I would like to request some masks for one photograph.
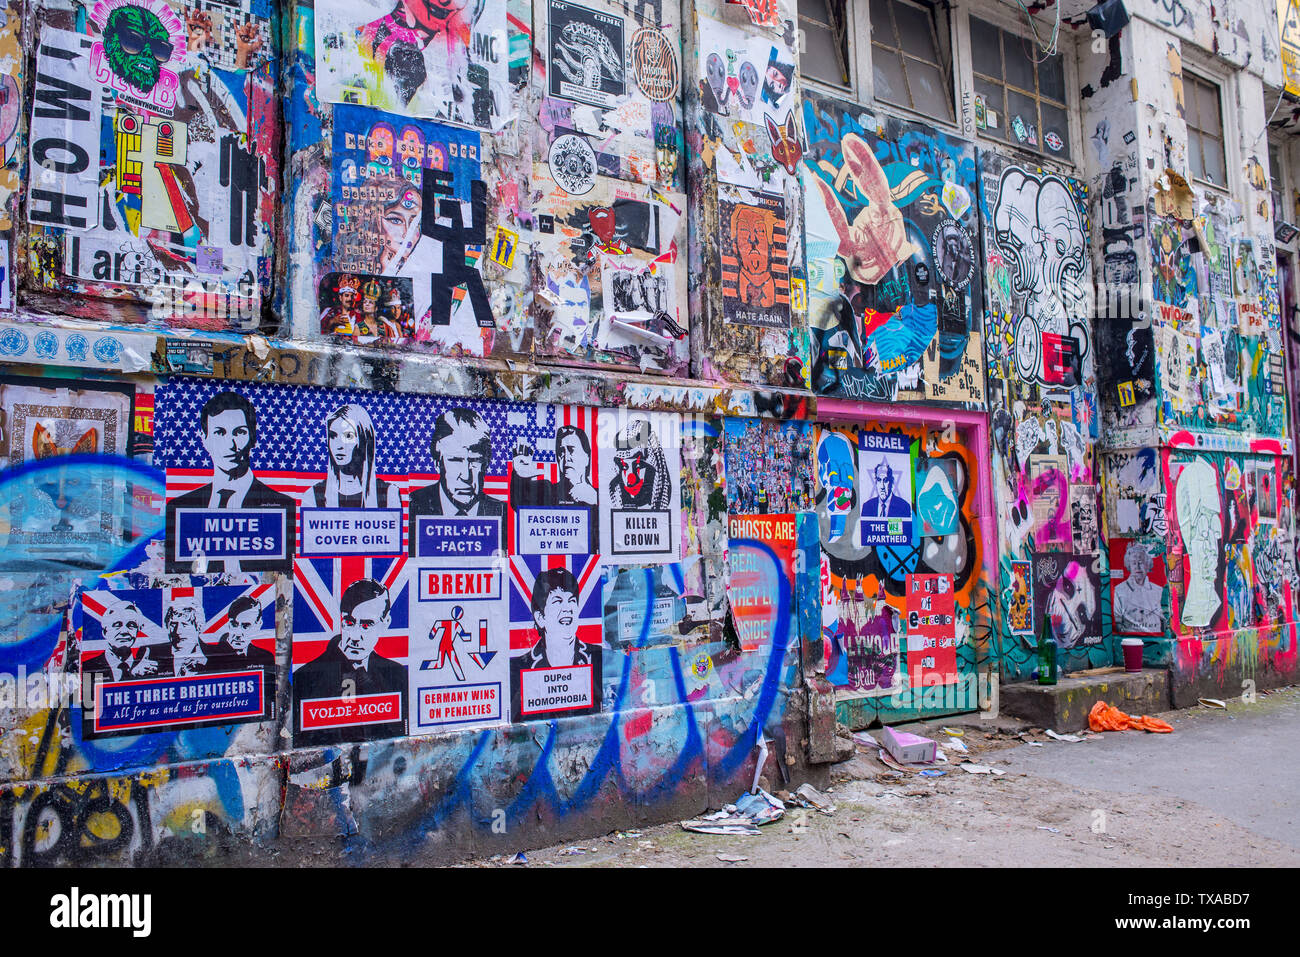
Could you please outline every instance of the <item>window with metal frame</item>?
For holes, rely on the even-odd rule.
[[[976,126],[982,135],[1056,159],[1071,160],[1072,154],[1064,57],[1060,52],[1044,53],[1036,40],[1010,32],[972,15],[969,19],[971,56],[974,84]]]
[[[941,36],[936,10],[931,5],[904,0],[870,0],[871,50],[875,100],[905,108],[938,120],[955,121],[946,28]]]
[[[1219,86],[1197,75],[1183,70],[1185,116],[1188,132],[1187,159],[1193,178],[1220,188],[1226,188],[1226,166],[1220,90]]]
[[[850,14],[846,0],[798,0],[798,17],[801,34],[800,59],[800,73],[803,78],[815,80],[851,92],[855,90],[855,80],[850,48]]]

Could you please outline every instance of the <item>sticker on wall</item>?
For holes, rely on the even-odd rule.
[[[906,589],[907,664],[910,688],[915,689],[954,684],[958,681],[956,646],[956,612],[953,576],[946,574],[906,574]]]
[[[946,220],[936,227],[932,240],[932,245],[936,266],[949,285],[958,290],[963,290],[969,286],[974,266],[974,252],[970,235],[956,220]]]
[[[562,134],[552,143],[548,156],[548,161],[554,181],[570,195],[582,195],[590,192],[595,184],[597,169],[597,160],[595,152],[585,137],[575,134]]]
[[[90,738],[266,721],[274,717],[275,683],[275,585],[258,584],[245,587],[227,587],[103,590],[85,590],[73,607],[73,628],[80,638],[80,668],[85,692],[82,733]]]
[[[1011,561],[1011,572],[1010,598],[1007,604],[1009,631],[1012,635],[1035,635],[1038,619],[1035,608],[1031,561]]]
[[[630,60],[634,77],[639,88],[650,100],[658,102],[670,102],[677,96],[679,85],[679,67],[676,51],[660,29],[655,27],[647,27],[638,30],[633,35],[630,47]]]
[[[1054,152],[1060,152],[1064,145],[1064,141],[1060,134],[1055,131],[1049,130],[1044,134],[1044,142],[1047,147]]]
[[[593,10],[562,0],[548,0],[549,52],[549,95],[597,106],[611,107],[626,93],[625,20],[621,17]]]
[[[152,108],[162,115],[171,115],[176,103],[176,93],[180,83],[179,74],[186,60],[187,44],[185,24],[172,8],[161,0],[96,0],[88,17],[99,28],[100,38],[95,40],[90,50],[90,72],[95,81],[108,87],[129,101]]]
[[[326,102],[370,106],[407,116],[437,119],[489,130],[502,128],[515,114],[509,86],[509,60],[506,4],[493,2],[397,5],[381,0],[320,0],[315,9],[317,98]]]
[[[544,720],[600,712],[602,704],[601,689],[603,630],[600,560],[597,556],[573,555],[510,557],[511,596],[510,601],[510,665],[511,717],[514,721]]]
[[[490,249],[489,258],[494,262],[507,270],[513,269],[519,241],[519,234],[502,226],[497,226]]]
[[[317,291],[321,333],[346,337],[359,344],[370,344],[378,341],[399,342],[412,337],[416,331],[413,282],[410,278],[369,275],[364,273],[328,273],[322,279]]]
[[[1112,631],[1122,635],[1162,635],[1164,631],[1163,600],[1167,573],[1158,547],[1136,540],[1124,538],[1112,538],[1109,543]]]
[[[720,254],[724,319],[728,322],[771,328],[786,328],[790,325],[789,290],[789,271],[787,253],[787,228],[784,197],[735,188],[728,188],[719,194],[718,211],[721,228]]]
[[[977,129],[984,129],[988,127],[988,122],[985,98],[983,94],[974,94],[974,118]]]
[[[812,465],[812,432],[803,422],[777,422],[767,419],[738,418],[728,417],[725,421],[725,473],[727,477],[727,510],[733,514],[789,513],[813,508],[815,493]]]
[[[601,492],[601,553],[607,560],[628,563],[658,563],[677,560],[681,550],[680,442],[681,424],[679,416],[647,413],[629,413],[624,409],[604,409],[597,416],[597,435],[603,439],[599,444],[600,474],[605,477]]]

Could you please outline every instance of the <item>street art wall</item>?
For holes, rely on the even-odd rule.
[[[1002,671],[1007,678],[1028,677],[1046,618],[1067,669],[1109,665],[1117,651],[1104,633],[1100,582],[1103,568],[1095,446],[1099,428],[1087,191],[1079,181],[1038,168],[1022,166],[989,150],[980,153],[988,370],[994,485],[998,502]]]
[[[846,752],[835,728],[977,711],[991,679],[1026,680],[1042,618],[1053,619],[1066,670],[1114,663],[1120,637],[1143,636],[1149,664],[1175,669],[1179,691],[1295,675],[1295,486],[1271,231],[1255,145],[1243,141],[1239,206],[1189,184],[1170,48],[1175,38],[1272,71],[1255,20],[1185,2],[1177,15],[1154,5],[1102,51],[1078,48],[1083,155],[1069,172],[950,131],[828,96],[801,82],[795,4],[600,0],[224,2],[212,0],[12,0],[0,22],[0,865],[188,862],[323,847],[345,864],[489,853],[693,814],[759,782],[782,788]],[[1157,102],[1133,104],[1129,70]]]
[[[984,275],[977,265],[979,222],[977,171],[974,146],[919,124],[872,116],[858,107],[810,94],[803,101],[803,119],[809,146],[799,175],[805,190],[810,322],[816,347],[812,384],[818,393],[871,401],[910,401],[981,409],[985,403],[982,306]]]

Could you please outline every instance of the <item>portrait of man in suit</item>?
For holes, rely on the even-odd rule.
[[[406,667],[377,653],[378,640],[391,624],[392,601],[389,591],[382,583],[371,579],[360,579],[347,586],[340,600],[340,629],[320,655],[297,670],[292,677],[296,707],[295,724],[301,730],[303,703],[317,699],[359,698],[370,695],[399,693],[400,706],[392,721],[367,723],[363,734],[354,726],[311,731],[313,739],[322,742],[400,735],[405,733],[405,693],[407,682]]]
[[[491,457],[492,448],[488,423],[477,413],[469,409],[460,408],[450,410],[437,418],[431,440],[431,451],[439,473],[439,482],[411,493],[410,512],[413,539],[416,519],[420,515],[459,516],[503,516],[505,510],[504,503],[485,495],[484,480]]]
[[[163,615],[163,622],[168,641],[167,645],[157,651],[158,674],[168,676],[182,676],[208,672],[210,649],[202,643],[203,614],[195,601],[174,600],[166,605]]]
[[[88,660],[82,665],[83,676],[94,675],[94,681],[122,681],[152,676],[159,672],[159,663],[150,657],[148,650],[139,651],[134,647],[147,621],[137,605],[111,596],[104,596],[105,610],[101,618],[101,627],[106,649],[102,655]]]
[[[901,518],[910,519],[913,515],[911,502],[895,494],[896,479],[893,468],[883,459],[873,470],[876,490],[876,494],[864,504],[862,515],[867,517],[888,518]]]
[[[286,554],[283,558],[208,559],[204,572],[249,572],[291,569],[296,507],[294,499],[275,491],[256,478],[251,468],[251,452],[257,440],[257,415],[252,403],[240,394],[227,391],[212,396],[200,411],[199,423],[202,443],[212,462],[213,475],[210,483],[171,500],[167,505],[168,550],[167,571],[174,574],[193,570],[191,561],[177,560],[173,539],[177,509],[275,509],[284,512],[283,540]]]
[[[274,658],[272,654],[253,644],[253,640],[261,629],[262,607],[256,599],[243,594],[231,603],[227,611],[228,623],[217,642],[212,646],[209,657],[213,665],[211,670],[234,671],[255,668],[264,668],[270,677],[274,667]]]

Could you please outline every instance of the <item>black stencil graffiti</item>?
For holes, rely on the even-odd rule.
[[[219,170],[220,184],[230,190],[229,241],[231,245],[255,247],[257,227],[257,208],[261,189],[267,186],[264,163],[255,153],[240,147],[238,135],[228,134],[222,138]]]
[[[482,328],[496,328],[480,272],[466,263],[466,246],[486,244],[487,198],[486,182],[475,180],[471,183],[471,221],[469,225],[464,224],[460,202],[452,197],[452,172],[426,168],[422,185],[422,234],[443,243],[443,271],[432,278],[431,324],[449,326],[454,305],[453,291],[463,285],[469,298],[475,322]],[[450,219],[451,225],[439,225],[438,218]]]
[[[552,0],[549,11],[550,47],[550,95],[606,106],[626,92],[624,48],[624,22],[622,18],[590,10],[559,0]]]

